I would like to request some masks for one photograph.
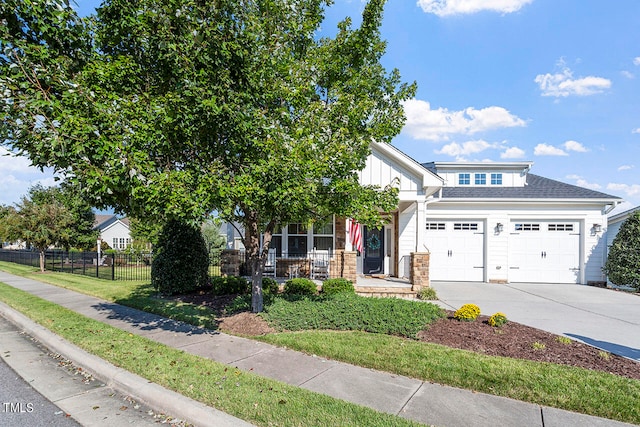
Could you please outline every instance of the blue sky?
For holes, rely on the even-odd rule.
[[[532,173],[622,197],[626,201],[616,212],[640,205],[640,2],[636,0],[597,1],[593,0],[390,0],[386,6],[382,34],[389,44],[382,63],[389,69],[398,67],[404,80],[419,83],[416,98],[406,103],[407,124],[393,144],[419,162],[438,161],[533,161]],[[0,203],[15,203],[31,184],[43,179],[46,184],[51,182],[51,173],[34,172],[25,161],[0,157],[0,170],[6,171],[0,178]],[[323,31],[332,33],[338,20],[351,15],[356,23],[365,5],[362,0],[338,0],[328,9]],[[81,14],[89,14],[99,2],[79,0],[78,5]]]

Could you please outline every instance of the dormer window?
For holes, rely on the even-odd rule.
[[[492,173],[491,176],[491,185],[502,185],[502,173]]]
[[[475,176],[475,185],[486,185],[486,174],[484,173],[476,173]]]
[[[470,174],[468,173],[460,173],[459,176],[459,182],[458,180],[459,185],[470,185]]]

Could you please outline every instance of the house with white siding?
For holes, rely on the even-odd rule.
[[[93,229],[99,231],[99,239],[108,244],[112,249],[119,250],[123,250],[130,246],[132,241],[130,231],[130,222],[128,218],[119,218],[115,215],[111,214],[112,215],[95,215],[95,219]]]
[[[600,283],[606,280],[601,270],[606,256],[607,214],[623,200],[617,197],[542,177],[531,173],[532,162],[461,163],[434,162],[423,165],[444,179],[444,185],[437,198],[429,203],[427,210],[427,245],[431,254],[430,280],[458,280],[492,282],[575,283],[581,284]]]
[[[394,186],[400,190],[397,209],[385,213],[389,222],[380,230],[363,227],[363,250],[357,254],[357,274],[412,278],[416,275],[416,263],[428,266],[428,281],[514,282],[586,284],[606,281],[601,269],[606,257],[607,214],[623,201],[618,197],[531,174],[532,162],[441,162],[419,163],[391,145],[374,142],[363,170],[358,173],[362,185]],[[321,224],[290,224],[274,235],[272,242],[279,258],[302,257],[315,250],[326,250],[333,254],[353,251],[344,219],[335,218]],[[338,275],[335,262],[331,276]]]

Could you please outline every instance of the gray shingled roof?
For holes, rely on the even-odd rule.
[[[619,200],[622,198],[600,192],[546,178],[532,174],[527,174],[527,185],[523,187],[443,187],[442,196],[443,199],[471,199],[475,198],[482,199],[558,199],[608,199]]]

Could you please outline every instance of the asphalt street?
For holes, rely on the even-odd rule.
[[[68,427],[80,425],[57,406],[39,393],[3,361],[5,357],[12,357],[8,354],[4,354],[0,363],[0,404],[0,425],[12,426],[41,426]]]

